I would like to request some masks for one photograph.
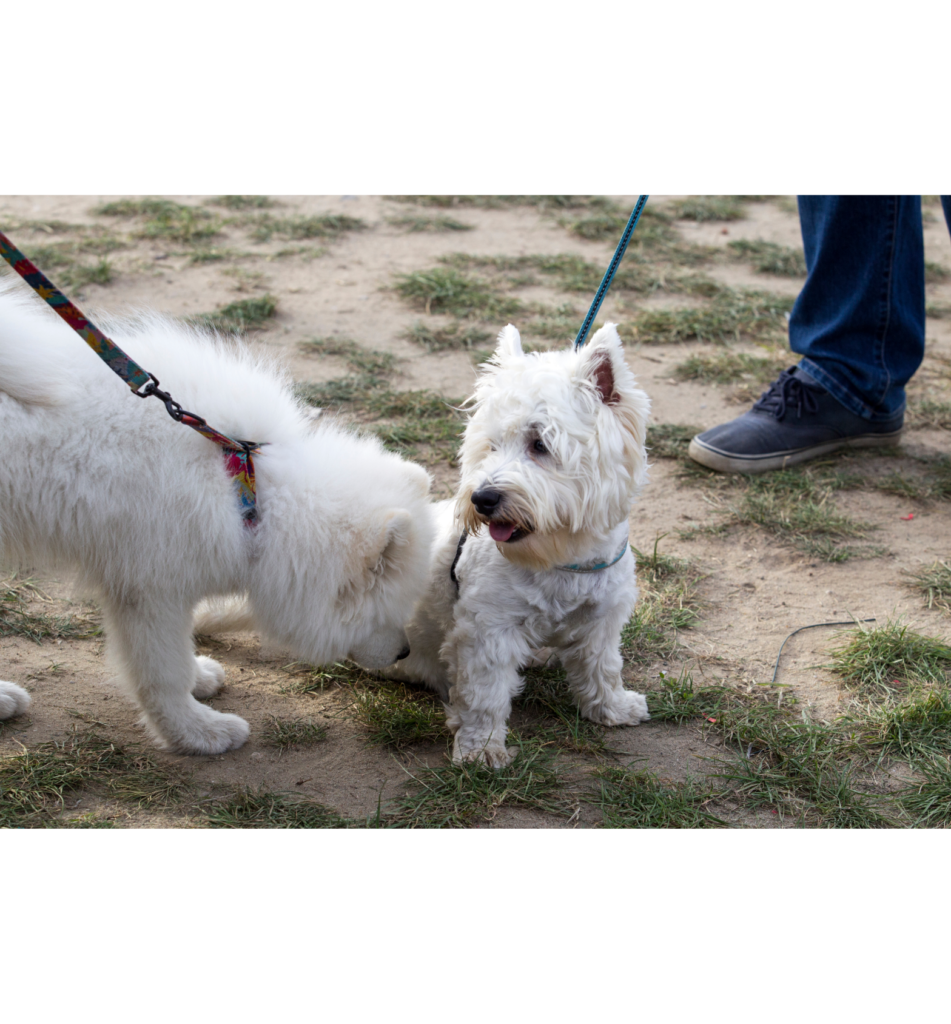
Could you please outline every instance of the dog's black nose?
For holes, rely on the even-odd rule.
[[[411,652],[410,646],[405,646],[402,650],[397,656],[396,659],[398,661],[403,660],[408,657]]]
[[[473,493],[470,500],[481,514],[488,515],[497,509],[501,501],[503,496],[500,491],[490,488],[483,488]]]

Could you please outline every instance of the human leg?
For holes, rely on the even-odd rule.
[[[905,408],[904,386],[920,365],[924,352],[924,261],[920,196],[799,196],[799,209],[808,275],[791,314],[789,332],[791,349],[802,356],[799,365],[849,411],[874,423],[889,420]]]
[[[800,197],[800,210],[808,277],[790,317],[791,348],[805,357],[798,366],[784,372],[747,414],[695,436],[688,452],[699,463],[720,471],[754,473],[790,466],[844,446],[865,446],[895,443],[903,427],[904,386],[921,363],[924,349],[924,289],[920,197],[817,197]]]

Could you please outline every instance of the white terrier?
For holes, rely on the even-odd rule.
[[[431,538],[428,473],[366,440],[307,416],[291,392],[290,381],[254,352],[153,315],[133,323],[113,322],[108,332],[126,352],[159,378],[179,402],[231,436],[267,443],[255,460],[259,523],[251,529],[242,520],[237,496],[219,447],[169,417],[160,400],[139,400],[56,315],[0,286],[0,432],[5,444],[0,466],[0,556],[27,566],[46,561],[75,567],[102,603],[112,657],[151,734],[162,746],[187,754],[215,754],[241,746],[250,732],[247,721],[198,702],[221,688],[224,670],[208,657],[195,657],[191,640],[191,611],[203,597],[245,593],[245,607],[268,636],[306,661],[318,663],[349,657],[371,669],[386,666],[406,651],[405,613],[425,591]],[[23,713],[31,701],[25,688],[0,681],[0,720]]]
[[[644,444],[650,403],[627,366],[615,325],[607,324],[580,350],[523,354],[518,331],[510,324],[499,335],[498,349],[477,384],[461,453],[461,481],[456,500],[436,505],[437,528],[429,590],[407,627],[411,650],[410,658],[386,670],[388,676],[425,682],[447,701],[447,722],[454,735],[453,760],[481,760],[496,768],[508,764],[516,752],[505,744],[510,704],[522,685],[518,669],[530,663],[537,648],[555,648],[584,717],[607,726],[636,725],[649,718],[645,697],[624,688],[621,677],[620,632],[632,613],[637,595],[634,558],[628,546],[628,514],[648,471]]]

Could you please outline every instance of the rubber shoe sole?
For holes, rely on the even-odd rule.
[[[696,462],[716,471],[730,473],[754,474],[787,468],[845,447],[860,448],[895,445],[904,431],[904,427],[895,432],[857,435],[835,439],[797,449],[754,455],[740,455],[721,450],[699,440],[699,436],[692,439],[688,449],[688,456]]]

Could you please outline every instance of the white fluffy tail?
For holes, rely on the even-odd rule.
[[[196,608],[193,619],[193,633],[203,635],[212,635],[223,632],[252,631],[256,628],[247,595],[231,596],[201,600]]]

